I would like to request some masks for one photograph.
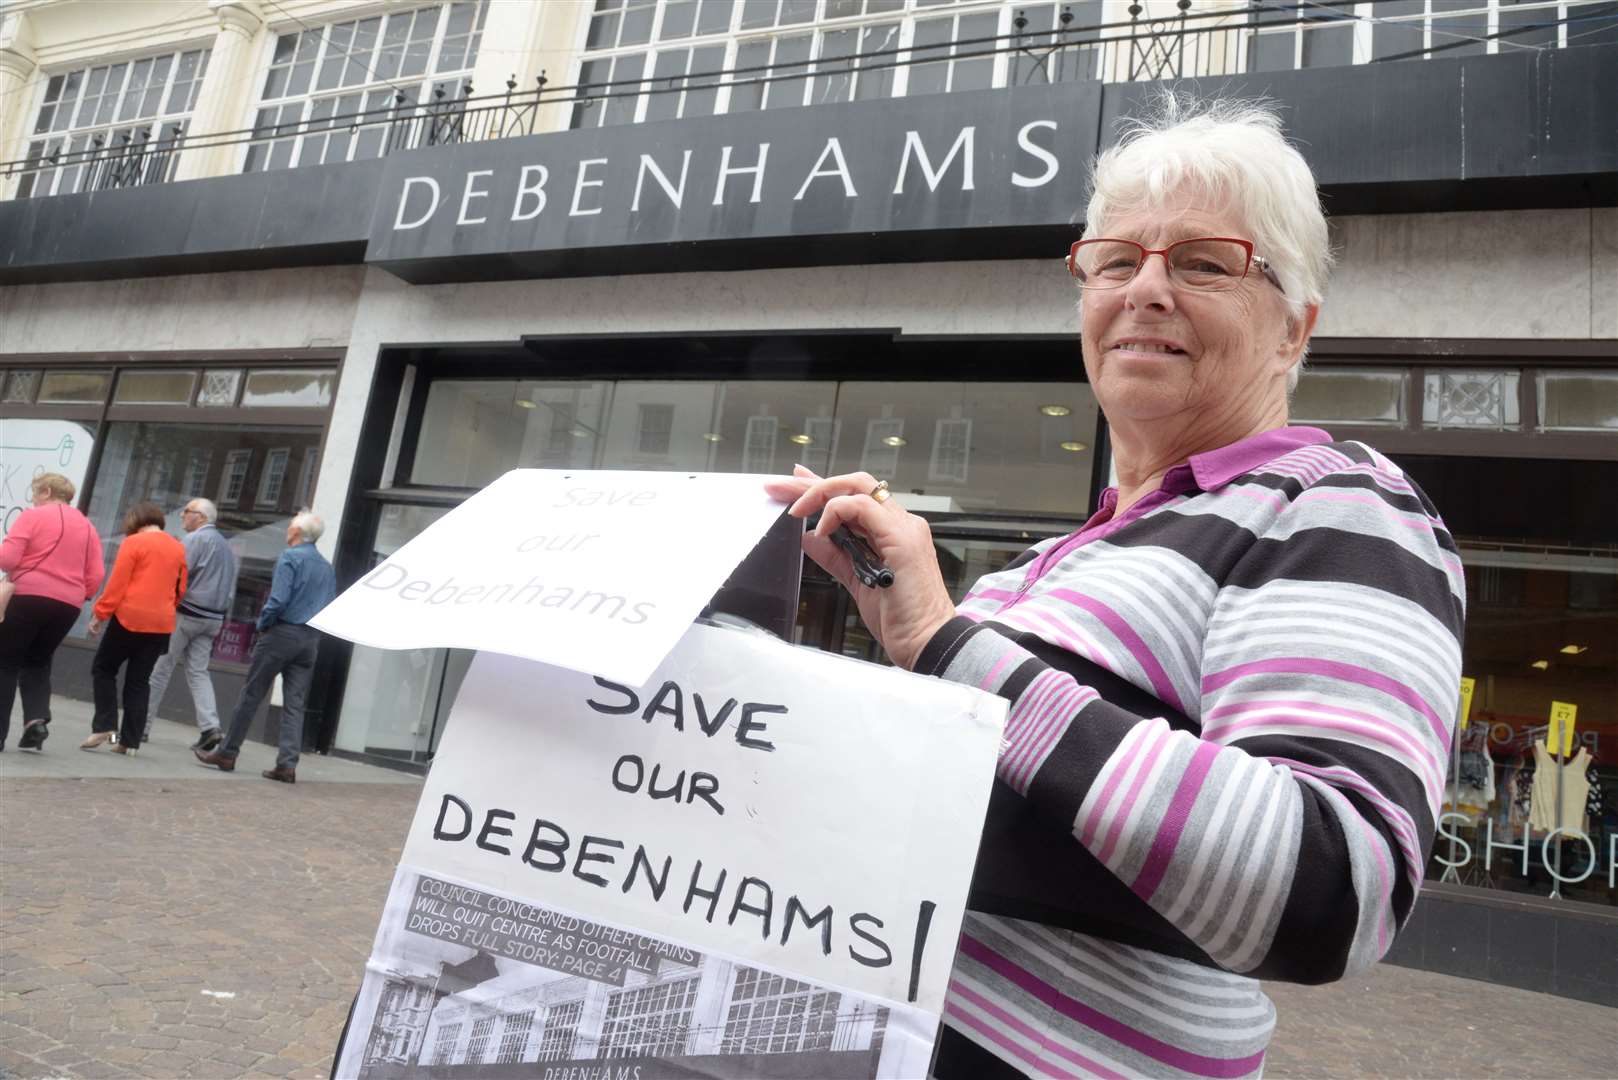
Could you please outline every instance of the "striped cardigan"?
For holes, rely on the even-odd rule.
[[[1260,1073],[1274,1013],[1254,977],[1323,983],[1376,962],[1411,911],[1433,838],[1458,698],[1465,591],[1458,549],[1425,495],[1387,458],[1359,442],[1334,443],[1318,429],[1291,427],[1254,436],[1171,469],[1158,490],[1115,517],[1116,490],[1078,533],[1038,544],[1006,569],[981,579],[921,655],[915,670],[982,687],[1012,702],[997,774],[1039,814],[1071,832],[1110,881],[1096,889],[1095,933],[969,912],[947,1004],[946,1037],[1033,1075],[1243,1076]],[[1184,714],[1179,724],[1118,708],[1073,676],[1088,660]]]

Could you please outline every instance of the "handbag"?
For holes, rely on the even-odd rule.
[[[0,582],[0,622],[4,621],[6,609],[16,590],[15,582],[17,577],[22,574],[36,569],[51,557],[65,535],[65,513],[59,505],[59,534],[56,541],[47,552],[26,569],[20,568],[7,576],[6,580]]]

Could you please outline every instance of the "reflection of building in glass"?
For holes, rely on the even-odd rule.
[[[705,1058],[700,1071],[713,1076],[751,1077],[769,1074],[768,1056],[806,1053],[826,1056],[816,1062],[816,1076],[874,1076],[883,1043],[888,1011],[868,1001],[773,973],[706,957],[695,966],[664,958],[653,975],[630,970],[622,987],[513,963],[507,971],[483,953],[461,964],[444,964],[438,977],[390,975],[382,990],[361,1068],[365,1078],[423,1075],[442,1077],[483,1066],[534,1063],[544,1068],[609,1060],[616,1062]]]

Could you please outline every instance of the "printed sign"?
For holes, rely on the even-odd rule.
[[[1545,745],[1550,752],[1565,757],[1571,754],[1577,710],[1577,705],[1553,700],[1551,707]]]
[[[491,653],[477,656],[455,705],[407,839],[337,1075],[384,1078],[412,1068],[500,1062],[511,1076],[595,1076],[603,1063],[634,1064],[636,1077],[911,1077],[925,1075],[942,1009],[1005,717],[1005,701],[977,690],[725,629],[694,625],[649,680],[633,685]]]
[[[515,470],[507,473],[407,542],[312,620],[319,630],[363,644],[390,649],[447,647],[490,650],[601,674],[636,686],[644,681],[784,508],[763,493],[763,476],[609,471]]]
[[[1475,687],[1475,679],[1470,677],[1463,677],[1460,681],[1460,702],[1459,725],[1460,730],[1464,731],[1468,728]]]
[[[0,428],[0,538],[9,533],[13,520],[32,505],[31,485],[34,479],[45,472],[65,475],[79,490],[83,489],[85,472],[95,441],[92,425],[76,421],[7,418]]]

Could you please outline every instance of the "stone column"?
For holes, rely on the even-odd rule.
[[[22,159],[26,153],[26,134],[33,118],[27,114],[39,96],[30,91],[30,81],[34,78],[37,67],[30,25],[24,13],[0,15],[0,163]],[[10,197],[16,189],[19,178],[0,175],[0,196]]]
[[[570,81],[576,55],[575,44],[580,38],[580,22],[587,19],[594,5],[582,3],[492,3],[485,25],[480,53],[471,77],[476,97],[505,93],[508,80],[516,81],[515,100],[531,103],[537,76],[544,70],[550,88],[561,87]],[[545,95],[546,107],[540,111],[533,134],[566,129],[571,113],[571,100],[551,106],[549,94]]]
[[[208,67],[186,130],[187,143],[212,134],[250,127],[249,107],[256,96],[262,72],[256,67],[256,45],[265,25],[256,0],[209,0],[208,5],[220,25],[212,46]],[[232,173],[243,149],[239,144],[188,149],[183,152],[176,173],[177,181]]]

